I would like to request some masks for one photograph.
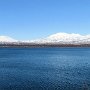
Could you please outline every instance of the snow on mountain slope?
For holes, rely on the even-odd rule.
[[[68,44],[81,44],[79,43],[83,44],[85,43],[86,44],[90,44],[90,35],[83,35],[71,33],[72,34],[64,33],[57,33],[52,35],[51,35],[46,38],[42,39],[34,40],[32,40],[32,42],[41,43],[55,43]]]
[[[66,42],[75,41],[79,42],[80,41],[85,41],[90,40],[90,35],[83,35],[71,33],[72,34],[64,33],[58,33],[51,35],[48,37],[47,38],[48,40],[55,41],[61,41]]]
[[[18,41],[10,37],[6,36],[0,36],[0,42],[15,42]]]
[[[32,40],[22,41],[18,41],[7,36],[0,36],[0,42],[13,42],[20,43],[20,42],[27,43],[36,43],[40,44],[45,43],[43,44],[49,43],[53,43],[58,44],[56,43],[65,44],[90,44],[90,35],[83,35],[71,33],[72,34],[64,33],[58,33],[54,34],[42,39]]]

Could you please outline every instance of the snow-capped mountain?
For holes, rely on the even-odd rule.
[[[12,42],[17,43],[30,43],[43,44],[51,43],[51,44],[55,43],[53,44],[90,44],[90,35],[83,35],[71,33],[72,34],[64,33],[57,33],[55,34],[54,34],[42,39],[33,40],[19,41],[14,39],[7,36],[0,36],[0,42],[7,42],[14,43]]]
[[[78,43],[90,43],[90,35],[83,35],[71,33],[72,34],[64,33],[57,33],[52,35],[51,34],[48,38],[47,36],[47,40],[49,40],[53,42],[54,41],[55,42],[68,43],[72,43],[73,45],[73,43],[77,44]]]
[[[72,34],[64,33],[57,33],[52,35],[51,35],[45,38],[36,40],[32,40],[32,42],[43,43],[55,43],[68,44],[90,44],[90,35],[83,35],[71,33]],[[30,42],[31,42],[31,41],[30,40]]]
[[[0,42],[16,42],[18,41],[10,37],[6,36],[0,36]]]

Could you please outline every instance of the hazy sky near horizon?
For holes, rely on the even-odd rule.
[[[49,35],[60,32],[71,33],[88,34],[90,34],[90,0],[0,0],[0,35],[6,35],[12,37],[16,39],[22,40],[29,39],[34,39],[48,36]]]

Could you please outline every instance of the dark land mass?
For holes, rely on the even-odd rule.
[[[16,44],[18,43],[11,44],[13,43],[9,43],[5,44],[0,44],[0,47],[90,47],[90,44],[53,44],[51,43],[43,44],[29,43],[22,43]]]

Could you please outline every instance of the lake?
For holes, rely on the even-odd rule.
[[[68,48],[62,47],[64,48],[0,48],[0,90],[90,90],[90,48],[80,47],[71,47],[73,48],[66,47]]]

